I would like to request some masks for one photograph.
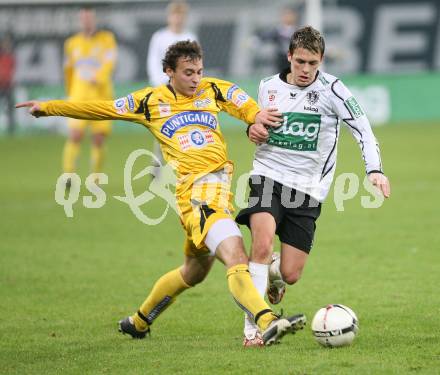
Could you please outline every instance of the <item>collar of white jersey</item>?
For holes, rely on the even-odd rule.
[[[279,80],[287,87],[291,89],[306,90],[313,88],[315,88],[315,86],[319,85],[320,81],[318,79],[319,75],[322,75],[321,71],[318,70],[317,72],[314,80],[310,85],[306,86],[299,86],[291,84],[287,82],[287,75],[291,72],[290,68],[287,68],[280,73],[278,75]]]

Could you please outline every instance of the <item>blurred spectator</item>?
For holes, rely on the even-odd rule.
[[[146,65],[150,85],[154,87],[170,82],[168,76],[164,73],[163,68],[162,61],[169,46],[179,41],[188,40],[197,40],[196,35],[191,32],[186,30],[186,24],[189,7],[185,1],[172,1],[167,8],[167,26],[156,31],[152,36],[149,46]],[[159,178],[160,174],[160,165],[164,163],[159,144],[155,141],[153,148],[154,155],[160,162],[160,164],[155,160],[153,161],[154,165],[154,169],[153,174],[154,178]]]
[[[14,127],[13,103],[14,83],[14,77],[16,64],[16,60],[13,51],[12,39],[10,35],[6,34],[1,37],[0,44],[0,98],[5,115],[7,128],[9,133],[12,134]]]
[[[95,100],[111,100],[113,96],[112,76],[116,61],[117,47],[113,33],[103,30],[98,30],[95,11],[91,8],[84,8],[80,10],[79,17],[81,31],[67,39],[64,45],[64,71],[66,92],[70,100],[82,101]],[[101,172],[104,155],[104,141],[111,131],[111,121],[93,121],[74,119],[69,119],[69,136],[64,147],[63,158],[63,171],[68,174],[75,171],[81,143],[88,126],[92,132],[91,167],[93,173]],[[66,181],[66,186],[70,188],[70,179]]]
[[[286,51],[288,51],[290,39],[297,27],[298,19],[298,12],[293,6],[286,6],[282,8],[280,16],[280,24],[273,29],[266,31],[261,31],[257,32],[257,37],[264,42],[269,42],[273,44],[275,48],[275,59],[276,71],[280,72],[291,67],[287,59]]]

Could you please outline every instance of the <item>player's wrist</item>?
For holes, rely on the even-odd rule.
[[[247,126],[246,133],[247,137],[249,138],[250,127],[254,124],[251,124]]]

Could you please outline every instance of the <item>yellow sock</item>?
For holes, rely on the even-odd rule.
[[[260,295],[255,287],[246,264],[239,264],[228,269],[227,274],[229,288],[236,302],[250,317],[254,319],[259,328],[260,328],[263,332],[276,317],[268,305]]]
[[[78,142],[73,142],[69,140],[67,140],[64,147],[63,154],[63,171],[66,173],[71,173],[75,171],[77,158],[80,150],[80,143]]]
[[[183,291],[191,287],[190,285],[186,284],[181,275],[180,269],[175,269],[162,276],[155,284],[149,295],[139,309],[139,311],[132,316],[136,329],[142,331],[146,330],[150,326],[160,313],[161,313],[174,302],[175,298]]]
[[[105,154],[103,146],[99,147],[95,146],[92,146],[91,151],[91,167],[92,173],[98,173],[102,171],[102,167],[104,158],[104,154]]]

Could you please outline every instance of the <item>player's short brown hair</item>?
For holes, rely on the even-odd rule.
[[[323,37],[321,33],[317,30],[310,26],[305,26],[295,31],[291,38],[289,46],[289,51],[292,55],[296,48],[303,48],[315,53],[320,53],[323,57],[325,50],[325,42]]]
[[[165,57],[162,61],[163,69],[165,73],[167,68],[171,68],[174,72],[176,70],[177,64],[179,58],[183,57],[187,58],[192,61],[198,60],[203,58],[203,53],[200,45],[195,41],[185,40],[187,41],[180,41],[170,46],[167,50]]]

